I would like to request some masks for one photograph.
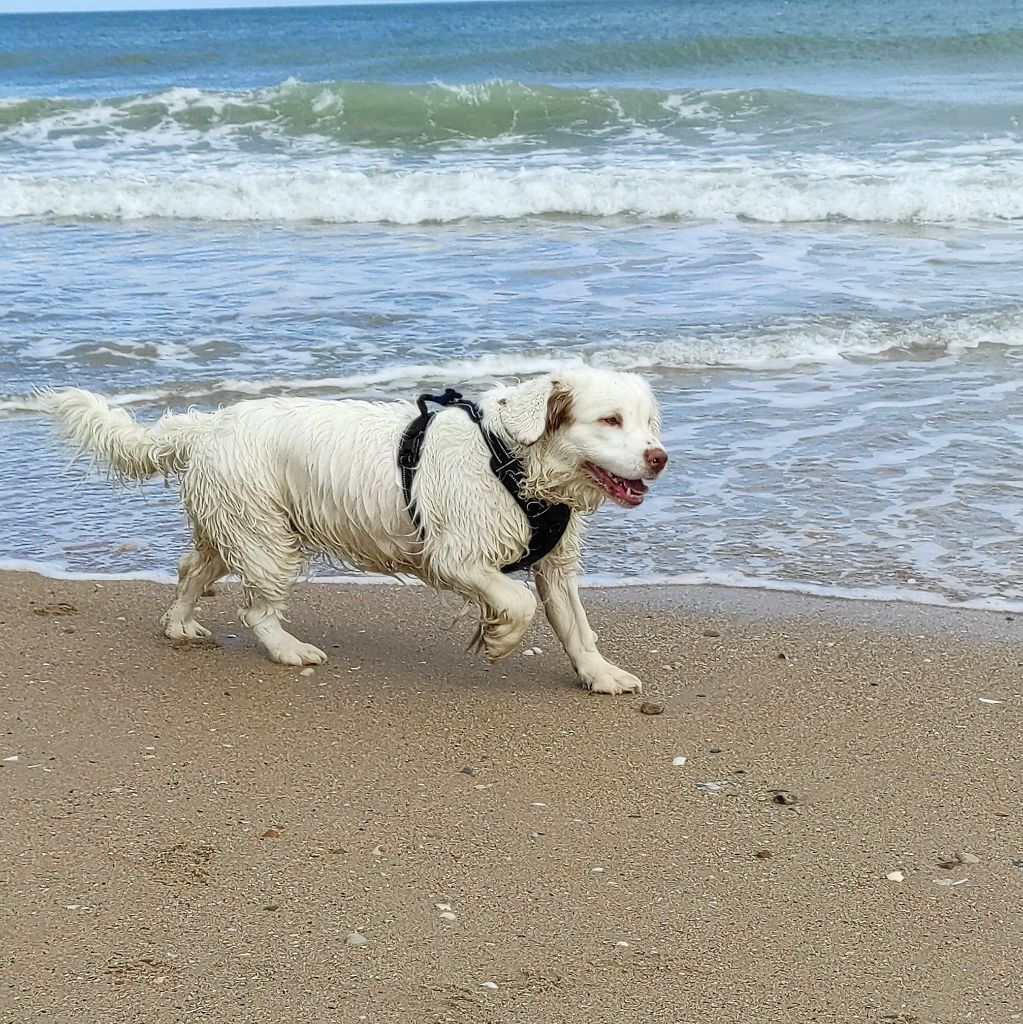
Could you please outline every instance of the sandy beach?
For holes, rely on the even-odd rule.
[[[329,650],[332,662],[310,675],[268,664],[236,621],[237,589],[227,584],[202,609],[220,645],[172,646],[156,627],[171,589],[147,583],[59,581],[13,572],[0,576],[3,726],[0,779],[4,810],[2,1022],[446,1022],[609,1022],[1006,1021],[1019,1019],[1023,835],[1020,831],[1020,622],[1002,615],[691,588],[588,592],[586,598],[607,653],[648,680],[642,698],[600,699],[580,691],[546,627],[539,621],[527,643],[543,650],[490,668],[463,650],[470,624],[451,625],[452,608],[422,588],[305,585],[293,601],[295,632]],[[662,714],[641,713],[643,701],[663,703]]]
[[[0,1024],[1023,1024],[1023,91],[1023,2],[664,0],[494,0],[0,0]],[[475,621],[425,588],[340,582],[370,542],[344,543],[330,503],[380,537],[413,528],[386,498],[399,440],[378,451],[330,417],[254,407],[191,448],[125,426],[267,398],[407,402],[451,388],[488,409],[484,426],[527,463],[569,459],[518,496],[557,499],[576,471],[622,505],[595,513],[585,541],[586,603],[606,656],[646,681],[644,694],[609,699],[584,692],[542,616],[510,659],[493,666],[466,649]],[[271,664],[238,619],[239,585],[218,585],[198,614],[216,642],[172,644],[158,625],[174,590],[162,580],[200,532],[237,567],[244,537],[226,524],[256,518],[335,556],[334,579],[302,584],[290,607],[294,634],[329,653],[329,664],[304,670]],[[634,383],[581,389],[563,436],[539,446],[487,392],[550,375],[549,428],[568,384],[585,369],[640,374],[660,406],[656,417]],[[432,427],[415,497],[438,554],[465,512],[471,454]],[[101,394],[134,443],[123,455],[80,400],[78,437],[61,440],[48,390],[69,386]],[[458,511],[430,513],[432,464]],[[107,477],[152,471],[151,483],[112,488]],[[208,512],[192,530],[176,490]],[[230,487],[209,487],[198,464],[219,467]],[[648,493],[632,478],[662,468]]]

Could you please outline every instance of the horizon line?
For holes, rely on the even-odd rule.
[[[292,3],[287,0],[269,0],[265,3],[258,0],[209,0],[205,2],[194,0],[159,0],[154,6],[102,6],[104,0],[98,0],[98,6],[68,6],[57,3],[51,9],[39,10],[37,2],[28,7],[27,0],[22,4],[9,8],[0,5],[0,17],[7,15],[26,16],[44,16],[58,14],[122,14],[159,13],[175,11],[192,11],[297,10],[314,8],[323,9],[346,7],[409,6],[453,4],[500,3],[517,3],[525,0],[302,0]]]

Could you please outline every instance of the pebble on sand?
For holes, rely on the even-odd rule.
[[[659,702],[646,701],[640,704],[639,709],[640,713],[647,715],[659,715],[663,713],[665,709],[665,705]]]
[[[683,756],[676,756],[672,761],[672,765],[676,767],[681,767],[686,765],[687,761],[687,757]]]
[[[938,863],[938,867],[947,870],[951,870],[962,865],[974,865],[980,863],[979,858],[970,853],[956,851],[951,857],[943,857]]]
[[[499,987],[497,983],[492,981],[486,981],[481,983],[480,987],[490,990],[497,990]]]
[[[347,935],[345,942],[347,946],[356,947],[361,947],[368,943],[368,938],[358,931],[353,931]]]
[[[904,872],[896,870],[887,873],[885,876],[886,879],[893,882],[903,882],[905,878]]]
[[[313,676],[315,673],[315,669],[308,667],[301,670],[299,674],[300,676],[307,677]]]

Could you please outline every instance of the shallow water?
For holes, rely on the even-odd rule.
[[[576,361],[648,372],[664,406],[671,470],[639,511],[598,513],[586,565],[595,578],[757,581],[781,587],[1016,607],[1020,588],[1019,364],[1023,339],[1023,148],[1019,126],[1023,17],[1017,4],[988,2],[955,12],[941,5],[639,3],[504,4],[0,18],[0,437],[0,556],[71,572],[167,572],[188,540],[173,494],[152,483],[141,496],[62,472],[68,457],[23,399],[33,386],[72,383],[101,390],[144,416],[264,394],[396,397],[451,383],[472,394],[490,383]]]

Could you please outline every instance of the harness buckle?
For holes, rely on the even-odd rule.
[[[427,404],[431,403],[446,407],[464,402],[462,394],[449,387],[439,396],[435,395],[423,394],[418,397],[417,402],[417,406],[421,416],[428,416]]]
[[[419,451],[418,446],[411,445],[407,446],[403,446],[400,448],[397,461],[399,468],[407,470],[412,470],[417,467],[419,460]]]

